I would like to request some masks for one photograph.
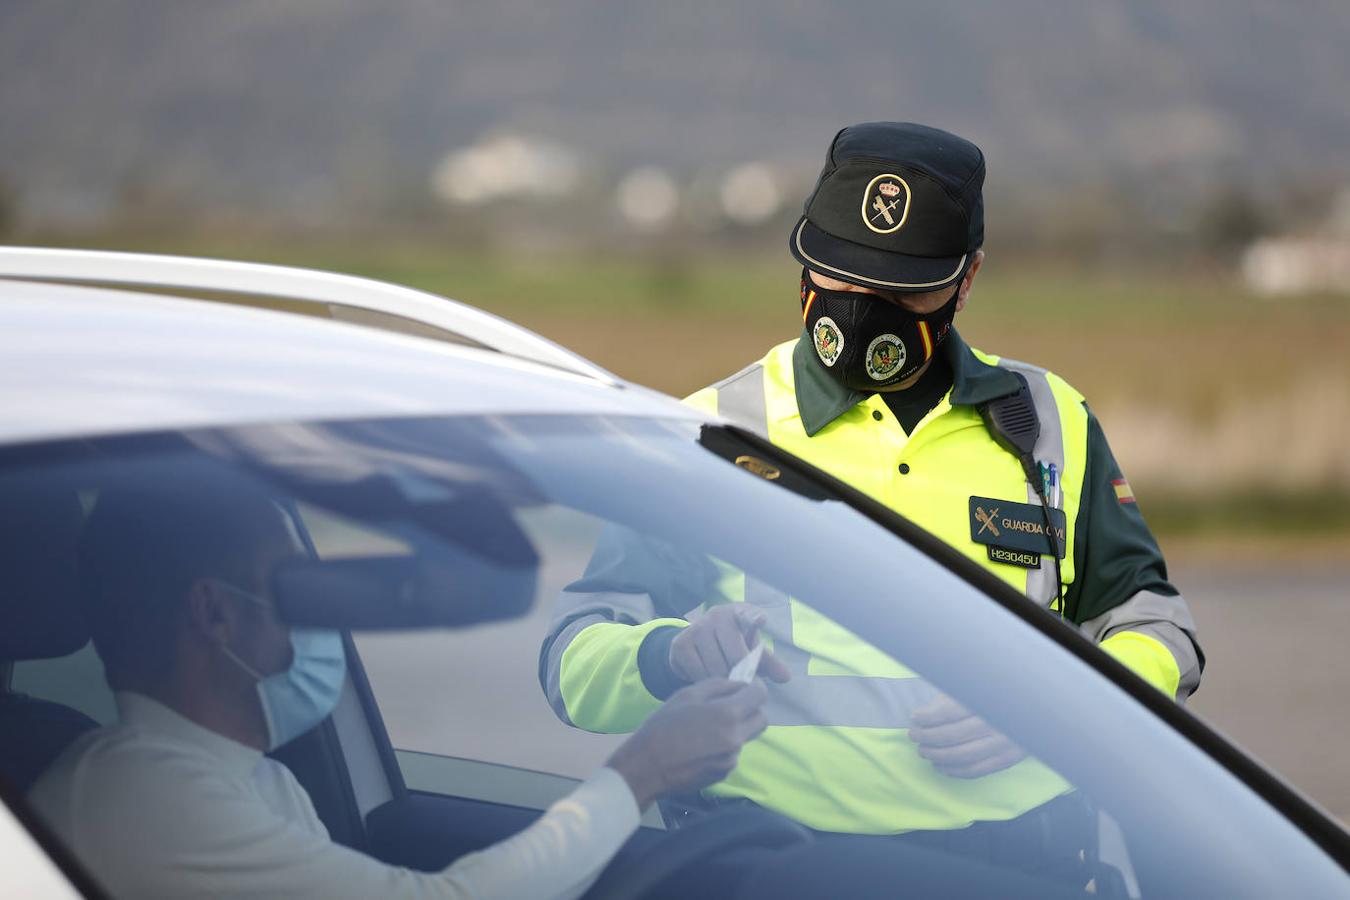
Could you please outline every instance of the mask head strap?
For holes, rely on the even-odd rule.
[[[261,681],[266,677],[256,669],[247,663],[226,645],[223,641],[218,647],[224,655],[256,681]],[[252,592],[248,591],[221,579],[212,579],[213,583],[238,596],[243,597],[265,608],[270,606],[267,600]]]

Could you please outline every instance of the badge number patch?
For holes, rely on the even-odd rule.
[[[898,231],[904,224],[908,216],[911,194],[908,184],[899,176],[892,174],[881,174],[872,179],[865,190],[861,212],[864,223],[871,230],[879,234],[889,234]]]
[[[1042,554],[1017,550],[1013,550],[991,545],[987,548],[990,561],[1014,565],[1031,569],[1040,568]]]
[[[1046,536],[1044,513],[1039,505],[1020,503],[972,495],[969,499],[969,515],[971,539],[975,542],[989,546],[989,558],[994,561],[1029,567],[1039,566],[1041,554],[1050,553],[1050,543]],[[1056,547],[1061,558],[1065,555],[1066,546],[1065,515],[1062,510],[1055,509],[1050,512]]]
[[[869,345],[865,361],[865,368],[870,378],[877,381],[884,381],[900,369],[907,357],[905,346],[898,336],[891,334],[883,334],[873,339]]]
[[[835,322],[827,316],[819,319],[812,331],[813,342],[817,353],[822,362],[828,367],[832,367],[838,359],[844,347],[844,341],[842,333]]]

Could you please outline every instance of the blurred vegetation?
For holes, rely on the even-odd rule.
[[[1342,490],[1283,493],[1254,488],[1237,490],[1216,496],[1186,497],[1159,492],[1143,500],[1143,509],[1152,528],[1161,535],[1190,537],[1217,533],[1238,536],[1262,536],[1275,533],[1288,540],[1321,542],[1324,538],[1350,535],[1350,493]]]
[[[1089,398],[1160,535],[1266,534],[1297,542],[1310,535],[1350,535],[1350,485],[1325,462],[1345,458],[1341,430],[1318,432],[1312,461],[1299,476],[1265,479],[1259,454],[1216,483],[1190,474],[1226,447],[1178,443],[1188,468],[1170,465],[1149,442],[1168,437],[1155,413],[1200,430],[1225,423],[1252,408],[1251,435],[1288,426],[1280,416],[1349,417],[1350,409],[1299,410],[1306,385],[1350,386],[1350,297],[1314,296],[1269,300],[1250,295],[1221,261],[1155,266],[1069,265],[1030,258],[1008,258],[991,251],[969,306],[957,322],[972,345],[1042,365],[1062,374]],[[614,253],[502,252],[486,247],[455,251],[453,243],[429,237],[297,238],[239,231],[195,236],[138,233],[26,236],[25,243],[176,253],[298,265],[350,273],[421,288],[490,310],[544,334],[625,377],[679,396],[722,378],[799,332],[798,269],[787,253],[752,247],[665,246],[616,249]],[[1238,201],[1217,199],[1216,232],[1230,234],[1256,227]],[[1278,454],[1267,460],[1271,474],[1280,473],[1286,461]]]

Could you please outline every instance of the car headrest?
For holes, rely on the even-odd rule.
[[[90,636],[81,608],[77,566],[79,533],[84,515],[75,490],[42,485],[20,485],[0,482],[0,661],[48,658],[70,654],[84,645]]]

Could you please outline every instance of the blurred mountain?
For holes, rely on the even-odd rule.
[[[375,215],[422,202],[437,161],[447,152],[495,133],[535,135],[573,148],[601,174],[651,163],[690,173],[762,158],[810,178],[838,126],[867,119],[914,119],[949,128],[980,142],[990,159],[991,180],[1038,189],[1109,178],[1165,202],[1172,185],[1214,176],[1256,184],[1312,172],[1344,173],[1350,154],[1350,4],[1342,0],[1297,0],[1279,5],[1251,0],[957,0],[939,4],[870,0],[818,4],[799,0],[633,3],[616,0],[449,2],[428,0],[0,0],[0,176],[17,189],[26,215],[53,220],[97,219],[120,204],[161,203],[192,209],[257,210],[320,218],[356,208]]]

